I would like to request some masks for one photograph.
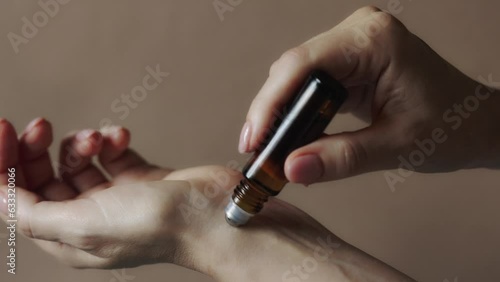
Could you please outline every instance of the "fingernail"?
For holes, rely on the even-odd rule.
[[[303,184],[308,185],[318,181],[322,177],[324,173],[324,169],[323,164],[320,158],[317,155],[311,154],[300,156],[294,159],[291,164],[287,169],[287,174],[293,179],[290,179],[294,182]]]
[[[102,135],[98,132],[94,130],[90,129],[86,130],[84,130],[80,132],[76,135],[77,145],[83,154],[93,154],[93,151],[95,147],[100,145],[102,141]]]
[[[246,122],[243,127],[241,132],[240,137],[238,149],[240,153],[247,153],[249,150],[249,145],[251,134],[251,127],[249,122]]]
[[[29,132],[31,130],[35,127],[42,123],[44,120],[44,118],[40,117],[39,117],[35,119],[30,122],[27,126],[25,132]]]
[[[7,197],[7,196],[5,192],[6,191],[0,190],[0,211],[3,215],[7,216],[8,214]]]
[[[84,141],[90,138],[95,132],[94,130],[88,129],[87,130],[83,130],[78,133],[77,132],[76,139],[79,141]]]

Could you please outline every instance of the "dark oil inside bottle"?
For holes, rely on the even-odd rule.
[[[285,117],[280,120],[270,138],[256,151],[243,170],[244,179],[240,185],[249,186],[241,189],[254,189],[256,194],[264,199],[255,199],[255,201],[266,200],[270,196],[276,196],[288,182],[284,174],[284,164],[287,157],[291,152],[321,137],[324,131],[342,104],[347,94],[344,88],[337,82],[322,72],[314,72],[292,103],[288,104],[282,111],[288,111]],[[243,203],[233,196],[234,200],[245,210],[252,212],[258,212],[261,207],[252,207],[256,203]]]

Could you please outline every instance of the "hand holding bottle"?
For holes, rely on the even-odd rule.
[[[342,83],[349,91],[349,97],[341,109],[371,123],[367,128],[353,132],[346,132],[324,137],[291,153],[285,162],[285,174],[291,182],[308,184],[343,178],[371,171],[395,168],[401,165],[402,158],[413,164],[411,169],[423,172],[450,171],[470,167],[497,167],[500,150],[500,125],[494,122],[499,114],[500,96],[494,90],[471,79],[449,64],[394,17],[373,7],[366,7],[360,9],[334,28],[287,52],[272,65],[268,79],[252,103],[241,135],[239,147],[240,152],[252,152],[261,144],[274,120],[276,111],[280,111],[311,71],[317,69],[323,70]],[[489,84],[499,85],[490,79]]]

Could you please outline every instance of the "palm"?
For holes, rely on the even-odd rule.
[[[213,215],[227,193],[213,195],[212,200],[201,215],[184,218],[176,211],[186,192],[195,189],[199,191],[217,185],[221,192],[227,192],[240,178],[237,171],[227,171],[222,167],[204,167],[181,170],[175,172],[152,165],[128,148],[130,137],[127,130],[119,128],[98,131],[86,130],[69,135],[60,144],[59,161],[54,165],[47,151],[52,141],[52,129],[50,124],[42,119],[34,120],[18,138],[15,129],[8,121],[0,119],[0,185],[7,185],[10,168],[16,168],[16,192],[19,205],[16,215],[19,220],[19,229],[45,251],[74,266],[96,268],[139,265],[154,260],[159,250],[169,251],[174,237],[170,225],[158,224],[158,220],[172,223],[195,219],[199,222],[212,218],[223,218]],[[144,235],[154,239],[149,242],[136,242],[129,244],[120,235],[127,234],[132,238],[141,238],[145,229],[149,231]],[[130,251],[129,245],[137,245],[135,251]],[[92,161],[94,157],[98,159],[99,167]],[[187,181],[154,181],[163,179]],[[222,173],[224,184],[218,181]],[[145,226],[145,228],[130,228],[130,226]],[[108,221],[109,218],[124,220]],[[167,257],[170,263],[173,258]]]

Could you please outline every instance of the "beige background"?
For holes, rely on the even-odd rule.
[[[267,76],[268,67],[283,51],[333,26],[361,6],[372,3],[385,9],[389,1],[279,0],[267,1],[244,1],[221,22],[210,1],[126,0],[91,1],[71,0],[28,44],[20,46],[20,54],[15,54],[6,37],[8,32],[20,33],[22,16],[31,17],[39,8],[35,1],[1,0],[0,8],[0,116],[9,118],[20,131],[34,116],[45,116],[56,126],[56,140],[72,128],[97,128],[104,117],[124,125],[133,131],[133,146],[155,163],[180,167],[208,164],[225,164],[231,160],[243,161],[236,151],[240,128],[250,102]],[[423,281],[484,281],[500,281],[500,220],[499,172],[477,170],[438,175],[414,175],[391,193],[381,172],[309,188],[289,187],[281,196],[308,212],[342,238],[414,277]],[[411,30],[419,35],[446,58],[472,77],[491,74],[498,81],[500,77],[498,2],[492,0],[470,1],[401,0],[404,9],[398,16]],[[89,281],[118,282],[111,271],[75,270],[63,266],[37,249],[29,241],[21,240],[18,255],[18,275],[6,276],[4,258],[0,264],[0,281]],[[141,82],[146,66],[158,64],[172,75],[154,91],[123,121],[110,108],[112,101]],[[202,275],[170,265],[156,265],[127,270],[127,274],[135,276],[134,281],[211,281]],[[336,130],[354,129],[362,125],[349,115],[336,118]],[[5,238],[0,237],[1,258],[6,254]]]

